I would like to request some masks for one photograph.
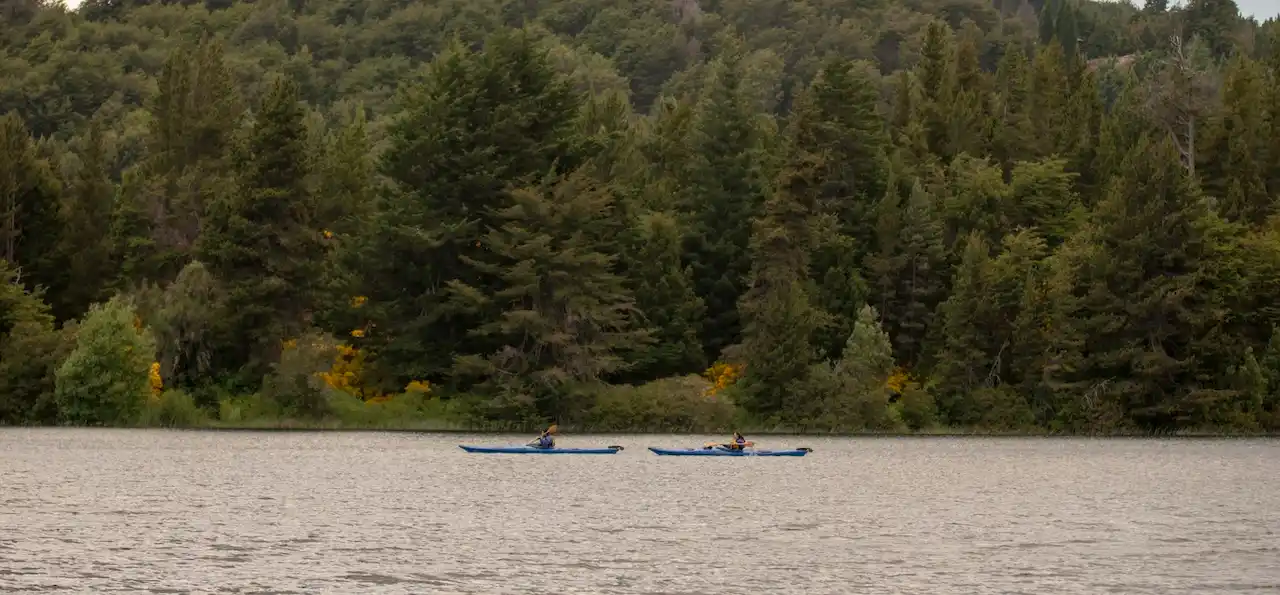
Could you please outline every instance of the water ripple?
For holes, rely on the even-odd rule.
[[[640,447],[650,444],[700,444],[704,437],[566,437],[565,444],[620,443],[637,447],[610,457],[471,456],[455,448],[458,442],[519,442],[523,437],[393,434],[263,433],[0,429],[0,593],[437,593],[458,595],[552,592],[575,594],[845,593],[1194,595],[1280,591],[1280,441],[923,439],[803,439],[816,453],[802,459],[687,459],[654,457]],[[766,438],[780,447],[795,440]]]

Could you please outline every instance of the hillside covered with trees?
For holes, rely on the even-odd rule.
[[[579,429],[675,430],[928,431],[940,428],[1071,432],[1280,431],[1280,24],[1242,19],[1233,0],[1192,0],[1184,7],[1067,0],[308,0],[169,2],[92,0],[74,11],[38,0],[4,0],[0,7],[0,404],[0,424],[277,425],[530,427],[551,420]]]

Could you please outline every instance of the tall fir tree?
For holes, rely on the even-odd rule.
[[[103,223],[110,220],[114,200],[115,188],[108,176],[108,165],[101,121],[94,120],[89,127],[80,156],[80,167],[68,187],[60,208],[60,220],[63,231],[59,247],[59,261],[66,265],[67,277],[65,285],[58,288],[59,297],[54,309],[55,315],[62,320],[78,317],[87,312],[90,305],[103,299],[114,274],[108,248],[108,226]]]
[[[792,166],[801,166],[807,160],[816,160],[813,175],[815,242],[810,266],[817,289],[810,298],[831,317],[829,325],[817,331],[815,348],[827,358],[836,358],[844,346],[860,307],[865,304],[866,298],[860,263],[874,246],[875,203],[884,193],[888,175],[889,138],[876,106],[878,99],[867,65],[834,58],[827,62],[812,85],[795,105],[788,134],[787,157]]]
[[[711,82],[697,109],[691,141],[693,149],[683,209],[691,219],[690,234],[686,242],[685,253],[692,268],[697,293],[707,307],[707,319],[703,327],[704,351],[711,360],[718,358],[725,348],[737,343],[741,329],[738,301],[745,289],[750,268],[749,244],[752,220],[763,200],[762,168],[760,150],[761,134],[755,109],[742,91],[742,67],[740,59],[729,57],[716,63]]]
[[[59,197],[62,190],[47,160],[40,156],[22,120],[17,113],[11,112],[0,117],[0,260],[7,261],[13,268],[15,277],[27,288],[62,286],[56,256],[59,232],[58,219]]]
[[[995,92],[992,98],[991,114],[994,128],[991,141],[991,151],[994,158],[1000,163],[1007,175],[1016,160],[1025,159],[1029,154],[1035,141],[1029,108],[1031,85],[1030,67],[1021,44],[1009,42],[1006,46],[995,76]]]
[[[1276,198],[1268,193],[1264,176],[1264,167],[1269,142],[1274,142],[1266,136],[1270,129],[1265,106],[1265,75],[1255,62],[1245,56],[1236,56],[1228,67],[1224,81],[1222,115],[1202,155],[1202,165],[1199,169],[1205,191],[1220,201],[1220,210],[1226,218],[1251,225],[1259,225],[1276,212]]]
[[[617,258],[602,247],[608,246],[614,198],[608,186],[594,180],[583,169],[561,179],[547,179],[537,186],[511,191],[511,205],[496,213],[502,224],[485,235],[488,255],[467,261],[496,282],[494,292],[456,280],[450,282],[449,293],[459,302],[467,303],[480,310],[495,309],[501,313],[476,329],[477,333],[493,338],[499,347],[491,354],[461,355],[456,364],[460,374],[478,374],[503,403],[531,409],[526,413],[559,420],[584,411],[590,404],[573,398],[585,396],[581,391],[626,367],[625,354],[652,340],[648,330],[639,325],[634,297],[626,290],[624,278],[614,272]]]
[[[872,293],[878,304],[877,310],[884,316],[883,326],[893,340],[896,361],[904,365],[911,366],[921,362],[935,308],[945,297],[948,273],[947,266],[948,256],[944,241],[944,228],[938,212],[937,200],[921,181],[915,181],[905,202],[896,182],[890,184],[878,210],[877,252],[868,256],[867,267],[871,274]]]
[[[746,366],[743,404],[749,411],[765,417],[782,412],[787,406],[787,396],[798,382],[802,381],[816,355],[812,336],[824,324],[824,315],[813,307],[810,295],[812,283],[809,273],[814,244],[813,221],[821,190],[817,177],[825,167],[825,155],[814,152],[811,119],[820,115],[812,106],[814,95],[808,94],[800,100],[801,105],[789,131],[789,157],[772,194],[764,203],[761,216],[755,221],[751,243],[752,265],[749,290],[742,297],[739,308],[744,323],[740,358]]]
[[[367,311],[379,330],[370,335],[370,344],[400,383],[419,377],[448,382],[454,355],[488,355],[499,347],[492,336],[472,333],[495,315],[453,303],[445,288],[455,282],[493,292],[496,281],[470,263],[487,258],[491,248],[484,243],[489,229],[503,225],[498,215],[511,204],[507,188],[526,184],[548,174],[573,170],[583,159],[575,146],[574,123],[581,101],[566,81],[556,75],[536,39],[527,31],[498,32],[488,38],[482,50],[473,51],[456,44],[434,60],[424,81],[404,92],[403,109],[389,126],[388,146],[379,170],[390,182],[373,228],[379,231],[360,246],[360,268],[370,305]]]
[[[1194,422],[1197,409],[1231,395],[1213,382],[1208,366],[1221,365],[1225,343],[1217,334],[1228,314],[1221,291],[1232,291],[1218,281],[1229,239],[1186,170],[1179,163],[1179,153],[1168,140],[1139,142],[1125,161],[1124,175],[1115,180],[1076,248],[1062,251],[1071,278],[1059,303],[1069,305],[1052,324],[1062,327],[1063,337],[1087,338],[1087,342],[1073,341],[1065,354],[1069,363],[1051,371],[1071,411],[1101,399],[1139,425],[1148,428],[1170,428]]]
[[[157,79],[158,92],[149,106],[151,116],[146,140],[147,156],[129,175],[128,183],[121,191],[121,203],[113,214],[113,257],[122,264],[119,285],[130,286],[144,282],[170,282],[193,256],[209,205],[232,189],[234,178],[231,152],[244,108],[227,65],[223,42],[205,37],[195,49],[178,48],[168,56]]]
[[[655,341],[638,345],[638,350],[629,356],[630,365],[616,379],[626,382],[639,382],[650,379],[682,375],[700,371],[705,368],[706,362],[698,332],[705,313],[705,307],[694,291],[691,268],[682,264],[681,257],[682,231],[675,217],[663,212],[651,212],[641,216],[632,235],[635,245],[629,247],[628,253],[635,255],[628,275],[634,284],[636,304],[647,328],[651,329]]]
[[[920,61],[914,69],[921,89],[921,120],[925,133],[925,138],[930,151],[934,156],[952,157],[950,126],[956,92],[956,73],[954,39],[952,32],[944,21],[934,20],[927,26],[921,52]]]
[[[199,256],[210,272],[226,289],[224,321],[227,343],[219,357],[221,366],[241,371],[240,381],[254,387],[271,364],[278,360],[284,341],[298,336],[306,327],[312,311],[323,255],[321,231],[314,226],[315,202],[306,185],[307,163],[304,115],[295,83],[282,76],[273,83],[255,119],[253,131],[236,163],[236,190],[220,197],[209,207],[208,224],[200,237]]]

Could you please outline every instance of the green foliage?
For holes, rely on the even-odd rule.
[[[283,417],[318,420],[327,417],[331,412],[332,401],[348,396],[333,388],[320,375],[330,369],[337,353],[337,342],[322,334],[312,331],[284,346],[279,361],[271,366],[271,371],[264,377],[261,392],[264,404],[249,403],[247,409],[264,408]]]
[[[269,364],[277,359],[281,342],[301,331],[315,298],[315,284],[320,271],[321,231],[314,227],[314,199],[305,184],[308,167],[304,143],[303,114],[294,82],[281,77],[271,88],[258,115],[244,154],[239,157],[236,169],[238,183],[234,193],[220,196],[210,209],[210,217],[200,237],[200,254],[211,275],[221,283],[226,292],[223,322],[233,344],[241,346],[236,352],[220,352],[221,365],[244,372],[246,380],[259,378]]]
[[[689,376],[664,378],[637,386],[617,385],[600,392],[582,426],[596,431],[646,431],[723,432],[731,430],[735,411],[733,404],[723,398],[706,396],[708,382],[698,376]]]
[[[929,431],[934,428],[1092,432],[1276,428],[1280,270],[1280,61],[1278,25],[1239,18],[1230,0],[1130,4],[1089,0],[881,3],[805,0],[786,3],[460,0],[394,4],[341,0],[188,4],[92,1],[71,12],[57,3],[19,2],[7,8],[0,39],[0,410],[0,423],[522,428],[557,420],[578,427],[717,430],[736,423],[815,430]],[[148,342],[158,370],[150,386],[136,384],[140,362],[107,347]],[[119,313],[133,304],[147,331],[115,327]],[[715,391],[687,376],[714,361]]]
[[[29,288],[55,286],[55,252],[58,240],[58,196],[61,190],[48,162],[40,156],[19,114],[13,111],[0,117],[0,259],[8,262],[20,273],[19,281]]]
[[[616,258],[601,249],[609,240],[607,234],[614,204],[610,190],[580,171],[561,179],[549,179],[536,186],[511,192],[511,205],[496,214],[504,223],[484,237],[487,256],[466,261],[493,281],[494,294],[456,280],[449,287],[451,298],[463,308],[475,311],[497,310],[497,316],[475,332],[498,340],[503,347],[488,356],[459,356],[457,366],[462,374],[477,374],[497,392],[531,398],[540,412],[554,418],[572,409],[567,401],[573,387],[593,383],[627,366],[623,354],[652,341],[648,329],[637,328],[634,298],[627,292],[622,277],[613,272]]]
[[[760,128],[754,108],[744,96],[742,62],[735,56],[713,64],[710,85],[697,106],[691,134],[692,158],[687,170],[682,208],[692,223],[684,252],[691,265],[697,294],[707,306],[707,319],[703,329],[704,351],[709,359],[716,359],[724,349],[735,343],[743,325],[737,304],[745,290],[751,267],[750,246],[752,222],[764,198],[763,180],[767,175],[763,168],[761,150],[766,132]]]
[[[174,390],[169,390],[148,401],[141,414],[140,424],[146,426],[187,428],[205,426],[209,420],[205,411],[199,408],[191,396],[182,391]]]
[[[864,306],[861,310],[840,359],[832,364],[815,364],[804,378],[792,383],[791,387],[795,392],[792,417],[798,425],[811,429],[830,430],[841,428],[850,428],[874,430],[889,430],[898,429],[890,409],[890,390],[886,382],[894,366],[891,343],[887,334],[881,329],[877,312],[871,306]]]
[[[7,262],[0,260],[0,424],[49,423],[57,420],[53,397],[55,387],[54,374],[67,350],[67,341],[55,331],[53,318],[38,294],[31,294],[17,282],[17,275]]]
[[[150,396],[149,372],[156,352],[155,340],[149,330],[138,326],[133,304],[118,296],[105,304],[93,306],[79,327],[75,346],[55,373],[55,398],[62,421],[78,425],[130,425],[137,424]]]

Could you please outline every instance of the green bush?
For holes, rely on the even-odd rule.
[[[285,348],[279,361],[264,379],[262,390],[262,397],[278,405],[281,416],[314,419],[322,419],[332,414],[331,404],[336,396],[350,397],[331,387],[319,375],[331,369],[337,352],[337,341],[320,333],[311,332]]]
[[[55,330],[53,317],[38,293],[30,293],[19,283],[15,271],[4,261],[0,259],[0,424],[51,423],[56,421],[56,406],[54,399],[56,370],[69,351],[72,343],[67,339],[74,336],[74,326],[61,333]]]
[[[913,381],[905,386],[898,400],[894,405],[895,416],[910,430],[921,430],[933,427],[937,424],[938,411],[933,397],[928,390]]]
[[[462,404],[429,396],[419,392],[404,392],[386,400],[364,401],[344,393],[332,395],[330,407],[333,416],[343,427],[390,428],[447,428],[469,426],[467,412]]]
[[[690,431],[713,432],[725,431],[734,425],[735,406],[722,396],[706,396],[705,392],[712,385],[700,376],[691,375],[656,380],[639,386],[623,385],[603,387],[582,423],[588,429],[606,431],[636,430],[643,431]]]
[[[200,409],[190,395],[180,390],[167,390],[157,397],[148,400],[143,410],[141,421],[142,425],[158,427],[197,427],[207,425],[208,417],[204,410]]]
[[[218,419],[222,424],[237,425],[252,423],[277,423],[282,416],[281,407],[273,400],[257,394],[221,398],[219,402]]]
[[[60,417],[70,424],[84,424],[131,425],[139,422],[143,407],[150,395],[149,372],[156,350],[154,339],[146,329],[135,327],[136,317],[131,302],[117,296],[105,304],[92,306],[79,328],[75,347],[55,373],[55,397]]]

